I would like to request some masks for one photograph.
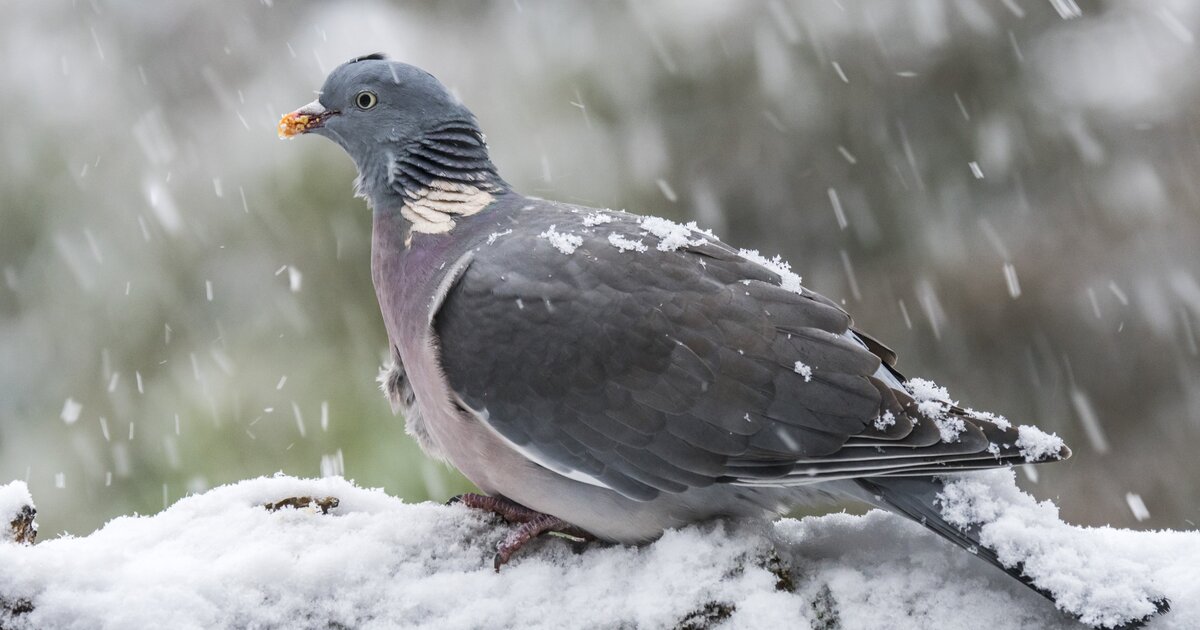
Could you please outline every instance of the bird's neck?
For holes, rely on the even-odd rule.
[[[509,189],[490,159],[484,137],[473,121],[456,121],[442,124],[403,144],[386,146],[375,163],[376,173],[360,170],[359,188],[361,193],[369,198],[376,212],[397,212],[411,224],[411,231],[438,234],[452,231],[458,218],[478,214]]]

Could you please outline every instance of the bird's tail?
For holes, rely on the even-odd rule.
[[[983,546],[978,537],[978,525],[965,530],[949,523],[942,516],[937,506],[937,495],[942,491],[942,484],[938,479],[930,477],[897,477],[891,478],[877,477],[857,480],[859,484],[870,494],[880,506],[900,513],[918,522],[943,537],[1000,569],[1048,599],[1054,599],[1050,593],[1036,586],[1022,571],[1021,567],[1007,567],[1002,564],[994,551]]]
[[[856,480],[875,505],[900,513],[920,523],[937,534],[990,563],[1052,602],[1056,600],[1053,594],[1035,584],[1032,579],[1024,574],[1022,565],[1006,566],[1000,561],[995,551],[983,545],[979,537],[979,526],[975,525],[964,529],[948,522],[942,515],[938,505],[938,496],[944,488],[942,480],[934,477],[875,477]],[[1134,630],[1142,627],[1151,618],[1170,609],[1169,600],[1163,599],[1154,603],[1158,610],[1148,617],[1127,623],[1115,630]]]

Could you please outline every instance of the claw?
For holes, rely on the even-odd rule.
[[[573,526],[558,518],[547,514],[540,514],[531,520],[522,524],[510,532],[498,547],[498,551],[494,558],[494,569],[498,572],[501,566],[509,561],[513,555],[529,542],[545,533]]]
[[[517,525],[498,546],[498,550],[493,559],[493,567],[497,571],[512,558],[514,554],[530,541],[546,533],[554,532],[584,541],[596,540],[594,536],[582,529],[554,516],[533,510],[501,496],[490,496],[472,493],[465,493],[453,497],[447,501],[447,505],[461,504],[471,508],[486,511],[500,516],[506,521]]]

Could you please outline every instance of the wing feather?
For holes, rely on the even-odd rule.
[[[893,367],[896,354],[872,338],[851,329],[851,318],[833,302],[804,288],[798,292],[781,288],[782,275],[708,236],[690,231],[683,247],[627,252],[611,245],[609,235],[654,243],[655,236],[632,215],[612,212],[610,223],[584,226],[581,212],[559,204],[537,203],[510,218],[513,235],[478,248],[434,318],[444,371],[455,393],[477,418],[537,463],[568,476],[579,475],[637,500],[719,483],[781,486],[845,478],[926,474],[951,469],[999,466],[1020,460],[1016,432],[955,408],[948,412],[962,427],[949,439],[935,418],[925,417]],[[567,255],[539,236],[550,227],[580,237],[582,243]]]

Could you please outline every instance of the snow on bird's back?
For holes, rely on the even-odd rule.
[[[799,294],[803,294],[803,288],[801,282],[801,277],[792,271],[790,265],[779,256],[769,259],[762,255],[757,250],[741,249],[738,253],[742,258],[758,264],[780,276],[780,286],[789,291]]]
[[[611,215],[595,212],[585,216],[583,220],[583,224],[588,227],[591,227],[612,222],[614,220]]]
[[[701,232],[694,221],[685,225],[663,218],[650,216],[641,218],[639,222],[641,229],[648,234],[658,238],[657,250],[667,252],[674,251],[689,245],[700,245],[706,242],[705,236],[712,237],[711,232],[705,232],[703,237],[691,238],[694,232]]]
[[[991,423],[1003,430],[1008,430],[1013,424],[1001,415],[973,410],[957,411],[958,403],[950,398],[948,390],[929,380],[914,377],[904,383],[917,403],[918,411],[924,416],[932,419],[938,428],[943,442],[955,442],[966,428],[964,419],[958,414],[964,413],[972,419]],[[1018,435],[1015,445],[1026,462],[1033,463],[1062,459],[1066,443],[1055,434],[1045,432],[1031,425],[1017,426]],[[990,452],[997,453],[999,448],[992,444]]]
[[[939,431],[941,440],[947,443],[957,442],[962,432],[966,430],[965,420],[950,413],[951,407],[957,406],[957,402],[950,399],[948,390],[927,379],[913,378],[907,381],[906,385],[917,403],[917,407],[920,414],[933,420]]]
[[[1025,460],[1030,463],[1061,458],[1060,454],[1065,447],[1065,442],[1055,434],[1049,434],[1033,426],[1021,424],[1018,428],[1019,437],[1016,444]]]
[[[538,235],[541,238],[547,239],[553,247],[559,250],[562,254],[570,255],[583,243],[582,236],[557,231],[557,225],[551,225],[549,228]]]

